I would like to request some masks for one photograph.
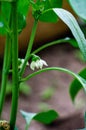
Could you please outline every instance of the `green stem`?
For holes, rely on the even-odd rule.
[[[16,1],[11,3],[12,9],[12,32],[13,30],[12,37],[12,70],[13,68],[12,75],[12,84],[13,82],[12,87],[12,104],[11,108],[10,121],[11,130],[14,130],[16,122],[17,111],[18,105],[19,88],[19,84],[18,69],[18,16],[17,12],[18,14],[17,9],[17,3]]]
[[[21,82],[24,82],[39,74],[41,74],[41,73],[53,70],[64,72],[71,75],[77,79],[81,84],[85,90],[86,92],[86,83],[84,83],[84,79],[82,78],[77,74],[76,74],[73,72],[67,69],[59,67],[47,67],[49,68],[45,68],[41,70],[39,70],[29,75],[21,80]]]
[[[69,39],[65,38],[66,39],[55,40],[57,41],[50,42],[40,47],[31,53],[34,54],[35,54],[48,47],[61,43],[66,43],[71,41],[73,39]]]
[[[28,46],[27,52],[25,58],[24,63],[19,73],[20,78],[23,74],[27,63],[30,57],[30,55],[32,48],[35,36],[37,27],[38,20],[35,20],[34,23],[31,34],[30,40]]]
[[[11,40],[9,34],[7,34],[5,47],[4,58],[3,64],[2,75],[1,89],[0,96],[0,118],[1,116],[3,107],[5,98],[6,86],[8,75],[9,70],[10,66],[11,56]]]

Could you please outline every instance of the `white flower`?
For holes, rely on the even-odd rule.
[[[48,66],[46,62],[45,61],[41,59],[37,59],[36,61],[32,61],[30,65],[30,67],[34,72],[35,68],[40,69],[44,68],[43,67],[43,65]]]
[[[24,62],[25,59],[20,59],[19,57],[18,61],[19,63],[18,68],[22,68],[22,66]],[[29,66],[29,63],[27,62],[26,66]]]

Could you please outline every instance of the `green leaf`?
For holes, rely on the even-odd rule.
[[[58,21],[58,19],[56,15],[51,8],[50,10],[46,10],[46,11],[42,13],[39,19],[40,21],[45,22],[53,22],[53,23]]]
[[[6,29],[3,21],[1,15],[0,17],[0,33],[1,35],[5,35],[6,33]]]
[[[57,117],[58,119],[58,115],[59,116],[57,112],[53,110],[49,110],[45,112],[41,112],[37,114],[35,113],[30,113],[20,110],[22,111],[20,111],[22,115],[26,122],[26,125],[25,130],[28,130],[28,128],[32,120],[35,120],[45,124],[48,124],[55,120]]]
[[[78,48],[78,45],[75,39],[70,39],[69,43],[70,43],[73,47]]]
[[[58,18],[55,13],[52,9],[53,8],[57,8],[55,7],[59,8],[57,7],[62,7],[62,0],[41,0],[43,1],[39,0],[36,2],[31,1],[33,2],[31,3],[33,8],[33,14],[34,18],[38,18],[40,21],[47,22],[57,22]]]
[[[86,20],[86,0],[69,0],[69,2],[71,6],[77,15],[83,19]]]
[[[54,11],[57,15],[70,29],[77,42],[80,49],[84,56],[84,57],[86,61],[86,40],[83,33],[80,28],[76,20],[71,13],[63,9],[58,9],[56,8],[52,10],[54,10]]]
[[[18,14],[18,32],[20,33],[23,29],[24,27],[25,29],[26,23],[26,18],[23,14],[19,13]]]
[[[42,101],[43,100],[49,100],[54,94],[56,90],[57,89],[53,86],[49,86],[51,87],[47,87],[41,94]]]
[[[62,0],[45,0],[44,5],[44,10],[41,15],[39,19],[40,21],[47,22],[57,22],[58,18],[52,9],[53,8],[58,8],[62,7]]]
[[[38,121],[45,124],[50,124],[51,123],[59,117],[59,115],[56,111],[52,110],[48,110],[50,111],[42,112],[41,112],[34,116],[34,120]]]
[[[74,102],[76,96],[80,90],[81,90],[82,86],[78,80],[76,79],[74,79],[71,84],[70,87],[70,89],[69,90],[72,101]],[[86,68],[85,68],[79,72],[79,75],[85,79],[86,79]]]
[[[8,26],[10,15],[11,7],[10,3],[6,2],[2,2],[1,4],[0,11],[0,33],[3,35],[5,35],[7,30],[8,30]]]
[[[30,0],[18,0],[18,12],[19,12],[25,16],[26,16],[29,10]]]

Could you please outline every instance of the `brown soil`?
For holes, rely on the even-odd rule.
[[[60,115],[59,119],[54,122],[50,125],[48,126],[43,125],[34,121],[32,122],[29,130],[73,130],[84,127],[83,115],[85,107],[85,101],[84,103],[85,97],[83,91],[79,93],[79,94],[76,99],[76,103],[74,104],[73,104],[69,95],[69,87],[71,80],[72,82],[72,77],[68,75],[61,72],[51,71],[50,72],[39,75],[31,79],[28,83],[31,87],[32,90],[30,95],[27,96],[20,94],[19,103],[18,116],[17,121],[17,125],[19,129],[20,130],[24,130],[25,122],[21,115],[20,114],[19,110],[21,109],[25,111],[32,112],[36,112],[40,111],[41,108],[43,103],[46,103],[49,107],[51,109],[55,109]],[[49,47],[48,49],[44,50],[39,54],[43,60],[47,61],[47,62],[49,66],[57,66],[66,68],[71,70],[75,72],[79,72],[85,65],[85,64],[75,57],[75,50],[68,44],[63,45],[62,43],[62,45],[58,45],[53,47]],[[48,87],[51,86],[55,87],[55,92],[53,96],[49,99],[47,100],[43,100],[41,94],[47,87]],[[8,97],[4,106],[3,118],[7,119],[9,118],[9,114],[11,103],[11,98]],[[27,68],[26,75],[29,71],[29,69]]]

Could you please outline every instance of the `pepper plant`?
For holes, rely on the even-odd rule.
[[[37,1],[31,0],[0,0],[0,31],[1,35],[5,35],[6,39],[4,54],[3,66],[2,71],[2,77],[0,93],[0,129],[9,130],[19,130],[16,126],[17,112],[18,108],[19,88],[21,83],[24,82],[41,73],[53,70],[64,72],[69,74],[73,76],[75,79],[72,83],[70,87],[70,94],[72,98],[73,102],[80,88],[83,88],[86,93],[86,82],[85,77],[86,73],[86,69],[84,69],[78,74],[64,68],[58,67],[48,67],[47,63],[37,55],[37,53],[46,48],[53,45],[67,42],[71,43],[75,40],[83,55],[85,60],[86,60],[86,39],[77,22],[73,15],[69,12],[63,9],[62,8],[62,0],[35,0]],[[68,27],[69,27],[74,37],[74,39],[66,38],[50,42],[43,45],[34,51],[32,51],[33,43],[34,45],[34,40],[38,23],[39,21],[46,22],[50,22],[54,23],[58,22],[59,17]],[[34,20],[33,26],[25,57],[22,60],[18,55],[18,37],[21,32],[26,25],[26,19],[28,12],[30,9]],[[26,112],[21,110],[20,112],[26,121],[25,130],[28,130],[31,120],[33,119],[41,122],[47,124],[51,123],[54,120],[59,116],[58,112],[53,111],[55,110],[50,110],[45,112],[39,113],[32,113]],[[12,73],[12,99],[10,115],[10,120],[8,121],[2,120],[2,115],[6,92],[6,87],[9,74],[10,73]],[[86,10],[85,7],[82,6],[86,4],[86,0],[82,1],[78,0],[76,4],[76,0],[69,0],[70,5],[72,5],[74,9],[77,13],[81,17],[83,18],[82,13],[83,11],[84,19],[86,20],[85,14]],[[32,73],[27,75],[26,77],[23,76],[26,68],[27,65],[31,70],[32,68]],[[80,3],[81,9],[80,11],[77,3]],[[43,68],[44,64],[47,67]]]

